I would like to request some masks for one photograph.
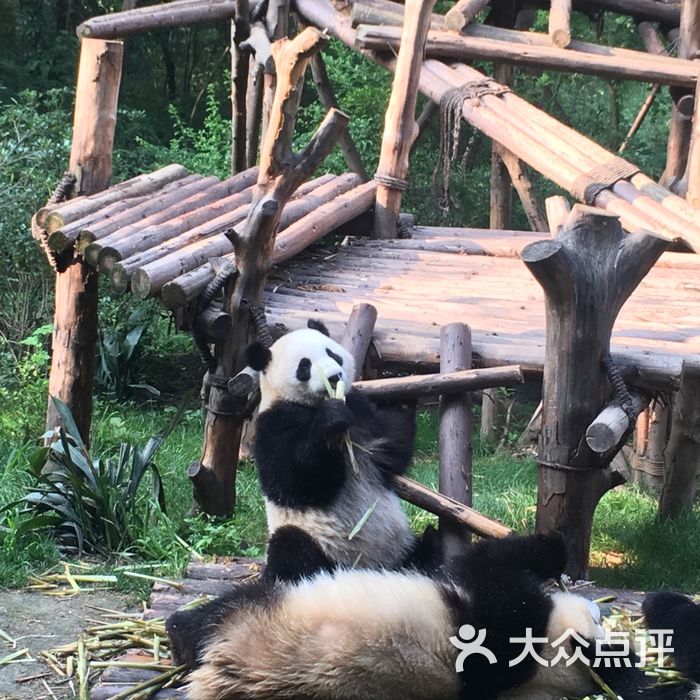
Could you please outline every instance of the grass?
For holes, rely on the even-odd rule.
[[[263,555],[265,540],[265,512],[253,464],[245,461],[240,467],[237,482],[237,510],[234,517],[226,519],[190,516],[191,490],[186,467],[201,454],[202,418],[199,408],[191,407],[156,457],[166,491],[167,515],[143,536],[138,553],[128,551],[111,562],[101,562],[96,569],[103,572],[147,558],[160,564],[147,572],[170,577],[180,573],[191,553],[179,543],[176,534],[200,555]],[[700,510],[672,523],[657,523],[655,498],[630,485],[607,494],[600,503],[595,517],[592,550],[592,575],[601,585],[642,589],[673,588],[691,593],[700,591]],[[474,507],[523,533],[534,527],[536,495],[536,467],[533,458],[517,458],[506,450],[489,451],[481,447],[476,437],[474,447]],[[176,408],[155,405],[119,404],[100,400],[96,406],[92,446],[93,454],[110,454],[124,441],[142,443],[165,427]],[[0,586],[22,586],[28,574],[40,572],[59,561],[59,554],[49,539],[40,536],[16,537],[12,515],[0,532]],[[416,458],[411,476],[434,488],[437,484],[437,415],[427,412],[420,415]],[[0,452],[0,506],[22,496],[30,481],[26,472],[28,445]],[[409,504],[406,509],[416,531],[435,521],[434,517]],[[121,588],[145,593],[147,584],[119,575]]]

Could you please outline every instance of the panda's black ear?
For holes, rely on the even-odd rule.
[[[327,328],[323,322],[317,319],[309,319],[307,323],[308,328],[319,331],[325,336],[330,337],[330,334]]]
[[[255,341],[248,346],[246,350],[246,356],[248,365],[258,371],[263,371],[269,364],[272,358],[271,350],[258,341]]]

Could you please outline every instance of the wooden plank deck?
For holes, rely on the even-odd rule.
[[[272,271],[264,299],[270,322],[292,329],[303,326],[309,317],[319,317],[338,335],[354,304],[368,302],[376,306],[379,314],[375,332],[375,346],[383,363],[417,371],[434,367],[438,364],[439,326],[459,320],[471,326],[477,361],[486,366],[516,363],[540,372],[544,361],[545,316],[543,291],[516,255],[526,244],[543,237],[519,232],[492,235],[487,231],[416,228],[412,239],[389,241],[354,240],[333,250],[308,251]],[[641,369],[639,383],[655,388],[675,388],[683,361],[700,363],[700,255],[667,252],[624,306],[613,331],[612,351],[633,360]]]

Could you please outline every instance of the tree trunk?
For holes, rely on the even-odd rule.
[[[92,411],[92,396],[95,352],[97,336],[97,276],[80,261],[74,259],[65,270],[56,273],[54,328],[49,388],[49,395],[58,398],[66,404],[72,412],[78,428],[85,442],[89,440]],[[88,39],[82,41],[76,96],[71,153],[69,169],[77,178],[76,189],[78,194],[92,194],[106,188],[111,177],[113,144],[123,53],[123,43]],[[50,398],[45,425],[48,431],[61,424],[60,418]]]
[[[539,480],[537,527],[540,532],[559,530],[565,536],[569,553],[568,572],[575,580],[586,576],[593,514],[598,501],[608,490],[624,481],[619,474],[608,469],[609,457],[594,453],[585,441],[585,431],[608,402],[609,384],[602,367],[603,357],[609,352],[611,331],[620,308],[668,245],[664,239],[644,234],[625,235],[617,218],[590,207],[575,205],[563,230],[555,238],[534,243],[523,250],[522,259],[544,289],[546,300],[546,359],[544,372],[543,423],[538,452]]]

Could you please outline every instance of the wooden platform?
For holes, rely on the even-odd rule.
[[[191,562],[184,578],[176,581],[177,587],[156,583],[153,588],[145,616],[165,619],[175,611],[191,602],[206,596],[219,596],[235,585],[258,575],[262,564],[260,560],[232,558],[220,563],[210,564]],[[157,675],[157,671],[128,668],[111,668],[104,672],[99,681],[91,690],[91,700],[106,700]],[[571,590],[591,600],[615,598],[613,605],[635,612],[639,611],[645,593],[603,588],[587,584]],[[186,699],[185,688],[176,687],[161,690],[150,697],[160,700]],[[125,661],[148,661],[151,657],[143,650],[134,650],[119,659]],[[601,605],[604,615],[610,611],[610,604]]]
[[[546,236],[515,232],[493,232],[475,229],[416,228],[411,239],[390,241],[355,240],[337,248],[304,253],[276,269],[269,279],[265,299],[269,322],[292,329],[304,325],[310,316],[320,318],[338,335],[354,304],[368,301],[379,309],[374,342],[382,362],[409,370],[434,368],[438,364],[439,327],[459,320],[471,326],[477,360],[484,365],[522,364],[526,369],[541,371],[544,360],[544,292],[517,256],[525,245]],[[700,255],[667,252],[623,307],[613,333],[613,352],[633,360],[641,370],[639,383],[658,388],[673,388],[677,382],[683,361],[700,362]]]

